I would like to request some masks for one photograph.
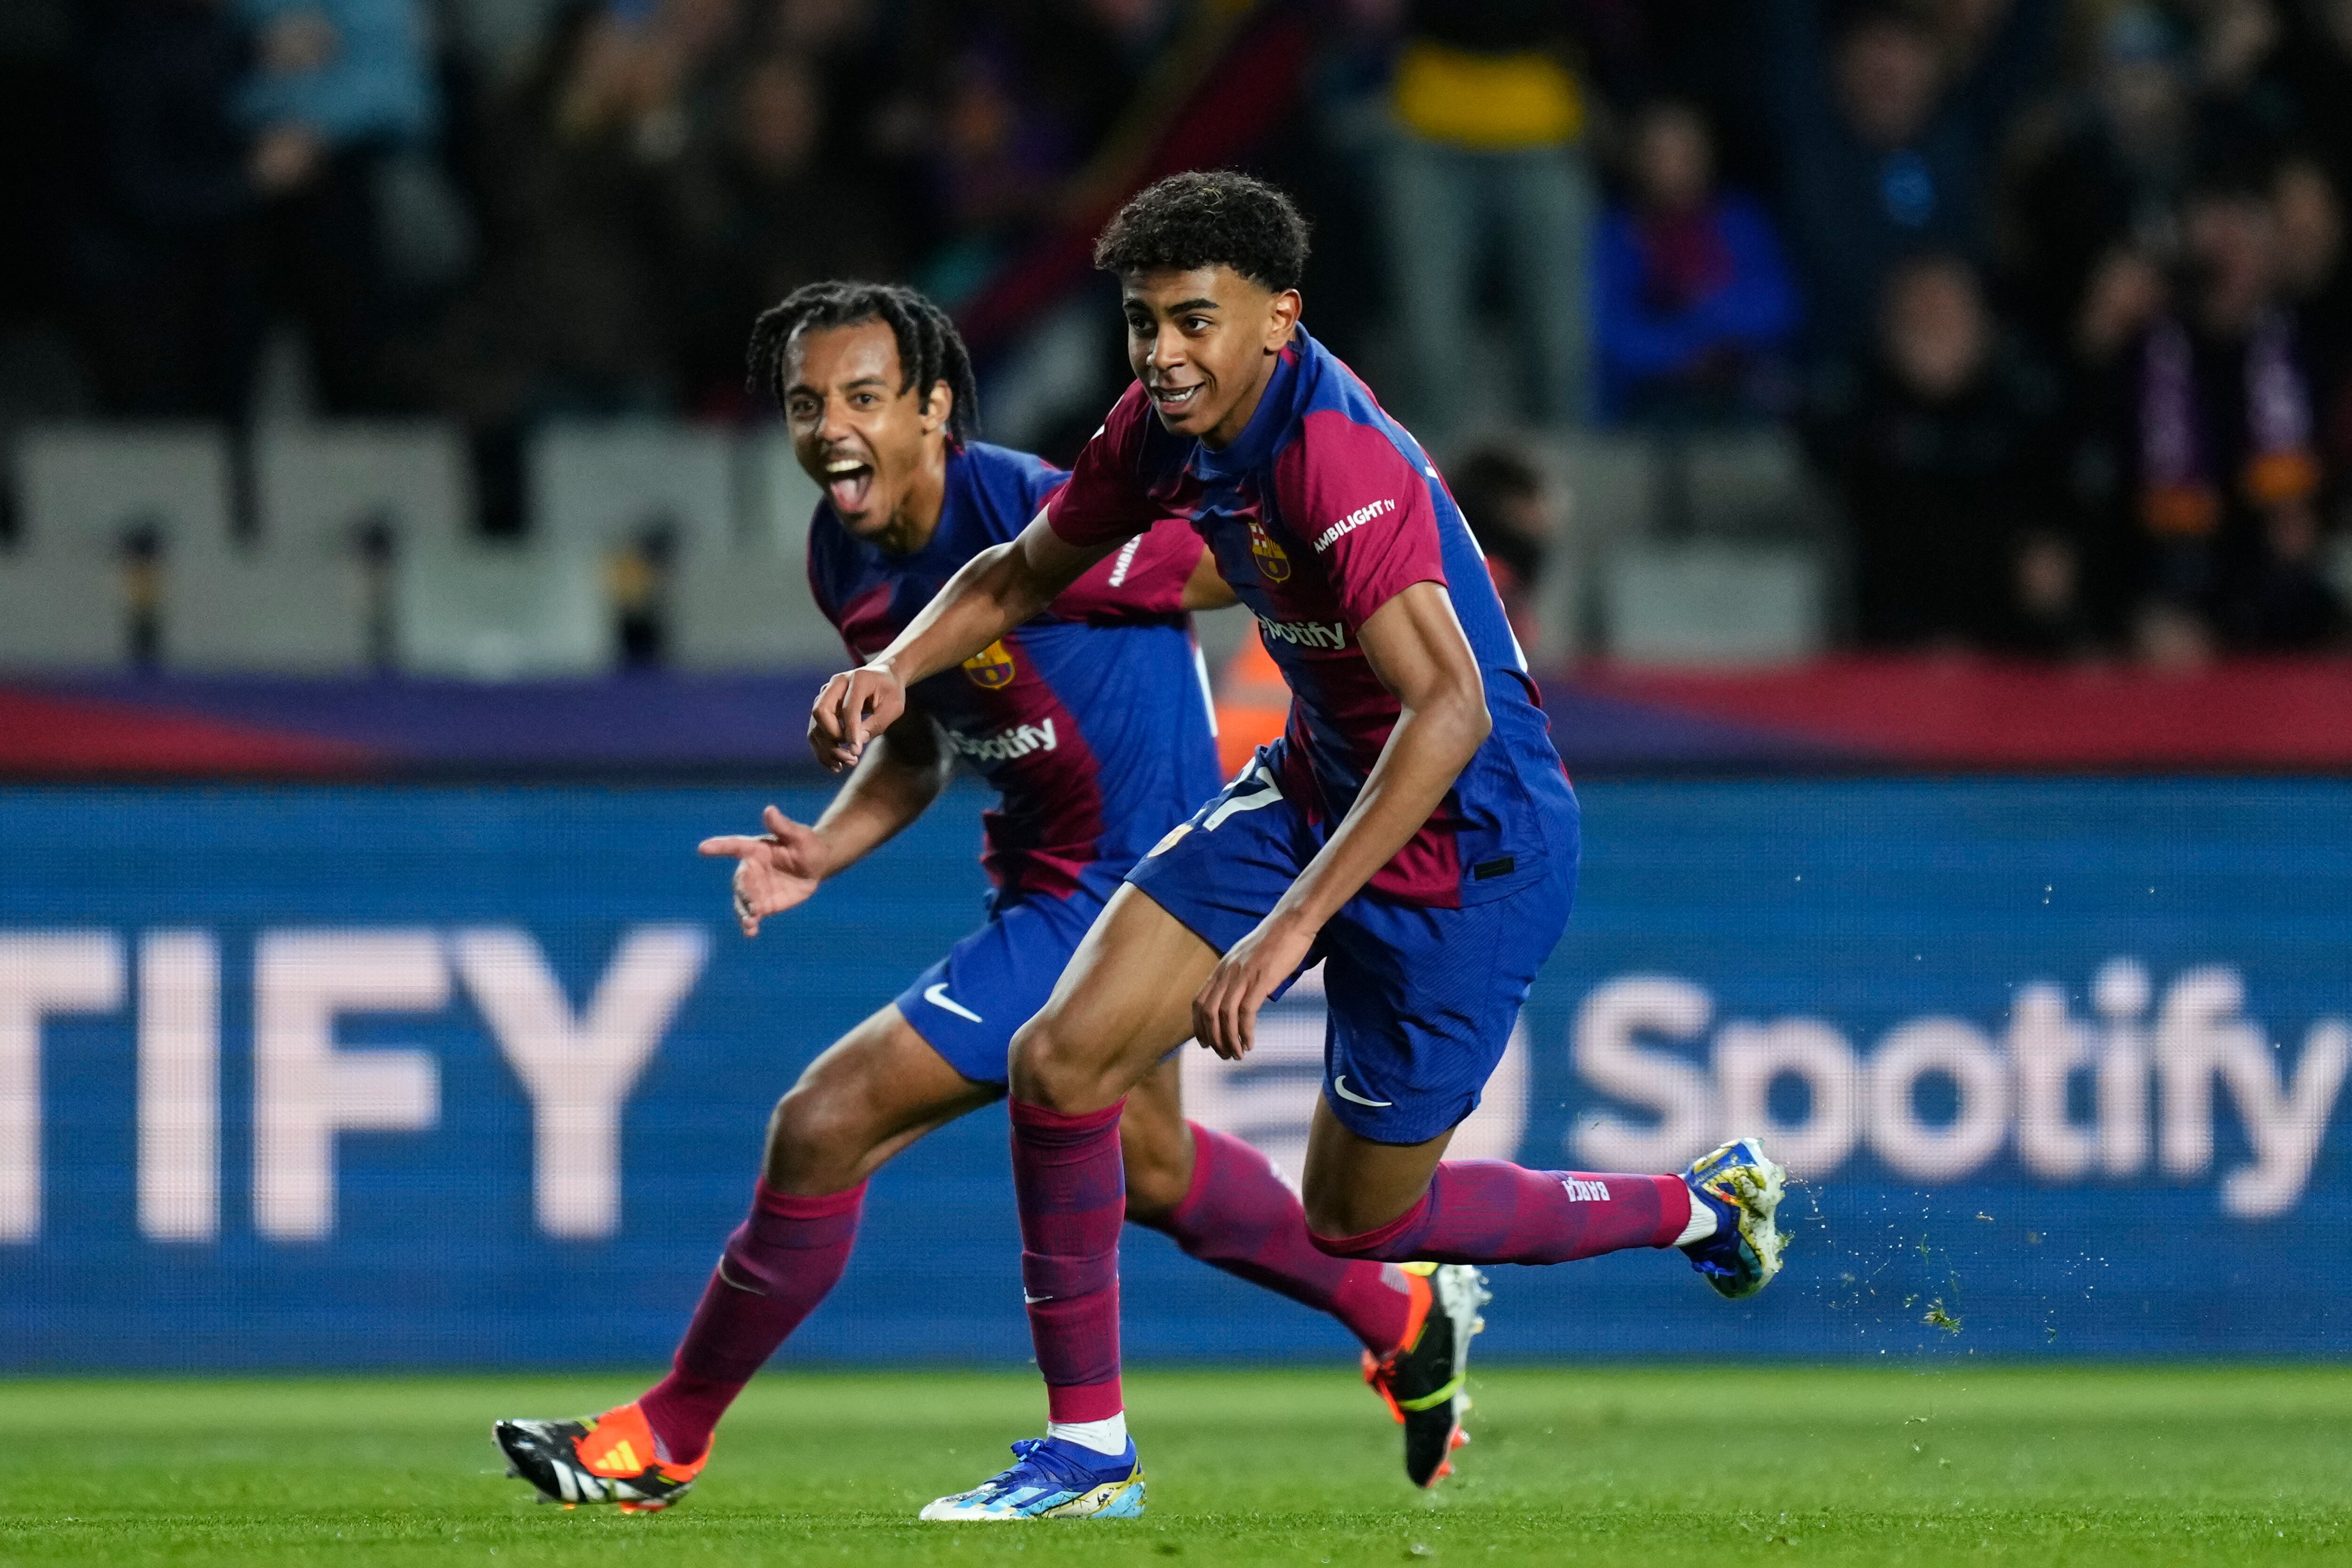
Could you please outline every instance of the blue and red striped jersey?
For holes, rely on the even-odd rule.
[[[1116,879],[1220,784],[1204,670],[1182,606],[1182,588],[1202,552],[1200,541],[1179,521],[1142,532],[1092,569],[1038,616],[958,668],[914,684],[908,698],[937,720],[953,750],[1001,795],[984,816],[984,867],[1003,892],[1066,896],[1091,868]],[[852,535],[822,500],[809,530],[808,565],[814,598],[859,660],[879,654],[975,553],[1015,537],[1068,476],[1035,457],[974,441],[950,451],[941,518],[923,550],[894,556]]]
[[[1334,826],[1351,806],[1401,711],[1360,647],[1360,626],[1393,595],[1419,581],[1444,584],[1482,669],[1493,730],[1426,826],[1369,883],[1373,893],[1437,908],[1480,901],[1524,884],[1554,851],[1573,846],[1574,801],[1539,699],[1476,545],[1444,483],[1414,438],[1382,410],[1360,379],[1301,328],[1285,349],[1248,426],[1230,446],[1214,451],[1160,425],[1139,382],[1120,399],[1047,508],[1050,524],[1064,540],[1095,549],[1184,520],[1209,543],[1222,574],[1249,609],[1293,694],[1283,790],[1319,822]]]

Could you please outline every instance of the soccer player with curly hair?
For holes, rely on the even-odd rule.
[[[1250,1051],[1257,1010],[1319,959],[1329,1015],[1325,1075],[1303,1170],[1306,1220],[1319,1250],[1347,1258],[1547,1265],[1630,1247],[1678,1247],[1721,1294],[1759,1290],[1780,1268],[1781,1170],[1743,1138],[1675,1174],[1586,1173],[1444,1158],[1454,1130],[1476,1105],[1535,975],[1567,924],[1579,855],[1578,806],[1523,659],[1461,513],[1423,449],[1300,323],[1307,225],[1281,192],[1236,173],[1193,173],[1169,177],[1132,198],[1101,234],[1095,260],[1118,279],[1134,381],[1079,458],[1071,479],[1015,539],[975,556],[883,653],[826,684],[812,710],[811,744],[831,767],[851,766],[904,713],[908,692],[1021,623],[1128,543],[1181,521],[1207,543],[1219,574],[1251,612],[1294,697],[1286,731],[1137,865],[1079,947],[1043,1011],[1014,1036],[1010,1082],[1013,1160],[1034,1342],[1049,1396],[1047,1437],[1018,1444],[1013,1468],[923,1510],[932,1520],[1102,1516],[1140,1492],[1140,1470],[1120,1400],[1117,1270],[1120,1109],[1166,1052],[1189,1037],[1229,1060]],[[1400,1406],[1459,1399],[1459,1382],[1406,1389],[1389,1383]]]

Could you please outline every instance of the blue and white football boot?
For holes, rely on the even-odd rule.
[[[1014,1465],[970,1490],[936,1500],[920,1510],[920,1520],[939,1521],[1139,1518],[1144,1513],[1146,1484],[1132,1439],[1120,1456],[1108,1456],[1078,1445],[1054,1438],[1034,1438],[1013,1442]]]
[[[1726,1298],[1737,1300],[1758,1293],[1780,1270],[1785,1240],[1776,1225],[1776,1211],[1784,1194],[1786,1170],[1765,1155],[1757,1139],[1742,1137],[1700,1158],[1682,1175],[1696,1202],[1706,1202],[1717,1215],[1715,1234],[1681,1248],[1712,1288]]]

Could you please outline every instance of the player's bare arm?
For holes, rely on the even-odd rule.
[[[845,869],[909,825],[937,799],[952,770],[952,757],[933,718],[919,706],[909,709],[877,740],[814,825],[796,823],[771,804],[762,814],[764,835],[714,837],[698,847],[702,856],[737,859],[732,886],[735,911],[745,937],[756,937],[761,920],[805,902],[824,879]]]
[[[1443,584],[1424,581],[1403,589],[1374,613],[1360,629],[1360,645],[1377,676],[1400,702],[1400,715],[1354,805],[1318,854],[1261,923],[1225,954],[1194,1000],[1195,1037],[1223,1058],[1237,1059],[1252,1048],[1255,1014],[1269,994],[1303,962],[1323,925],[1402,849],[1434,812],[1493,727],[1478,664]]]
[[[1183,589],[1181,606],[1186,612],[1209,611],[1231,607],[1240,603],[1238,596],[1219,573],[1213,553],[1204,547]]]
[[[890,728],[905,710],[907,687],[967,659],[1040,612],[1114,547],[1081,548],[1064,542],[1040,514],[1013,542],[982,552],[962,566],[891,645],[863,668],[835,675],[821,690],[811,712],[809,739],[818,760],[835,773],[856,764],[867,739]]]

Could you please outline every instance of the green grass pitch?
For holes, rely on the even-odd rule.
[[[1129,1396],[1151,1486],[1148,1517],[1129,1522],[938,1527],[912,1522],[919,1503],[1000,1468],[1007,1440],[1032,1431],[1042,1402],[1031,1377],[984,1373],[768,1373],[735,1409],[698,1491],[667,1515],[533,1506],[488,1442],[494,1415],[576,1414],[630,1395],[634,1377],[16,1382],[0,1385],[12,1453],[0,1497],[0,1563],[233,1564],[1499,1564],[1944,1563],[2352,1563],[2352,1368],[1940,1371],[1486,1368],[1459,1475],[1428,1497],[1404,1483],[1393,1426],[1349,1372],[1136,1373]]]

